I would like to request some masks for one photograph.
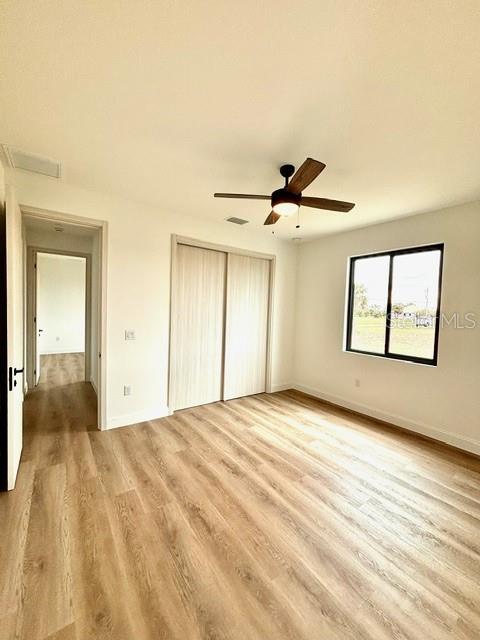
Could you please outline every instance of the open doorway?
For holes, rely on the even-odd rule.
[[[70,222],[69,218],[61,215],[23,211],[26,295],[25,304],[26,312],[25,319],[26,409],[32,414],[32,408],[40,399],[27,401],[30,395],[47,394],[42,400],[44,407],[60,402],[59,411],[64,412],[73,406],[67,396],[75,394],[75,403],[81,396],[88,405],[80,409],[88,416],[89,424],[94,428],[104,428],[104,361],[102,354],[105,326],[104,310],[105,268],[105,229],[103,224]],[[69,415],[62,413],[67,420]]]
[[[6,339],[2,352],[3,363],[1,379],[2,395],[0,402],[2,413],[0,463],[0,490],[14,489],[23,448],[27,456],[37,437],[49,436],[51,460],[66,455],[55,448],[68,443],[69,455],[81,450],[88,432],[106,428],[106,363],[102,349],[106,342],[106,272],[107,222],[52,212],[18,204],[13,189],[7,189],[6,206],[0,208],[0,295],[0,327]],[[74,270],[82,274],[76,280],[62,273]],[[66,289],[63,282],[65,278],[71,282]],[[37,278],[37,264],[40,272],[40,283]],[[46,383],[42,390],[42,376]]]
[[[34,387],[39,384],[52,386],[90,380],[91,327],[89,322],[90,314],[90,256],[59,253],[51,251],[31,249],[33,254],[31,259],[34,267],[33,282],[33,312],[31,368],[34,372],[31,377]]]

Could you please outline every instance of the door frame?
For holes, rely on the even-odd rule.
[[[0,202],[0,246],[2,247],[0,251],[0,334],[2,338],[0,341],[0,362],[6,365],[0,367],[0,407],[6,407],[2,412],[0,428],[1,435],[0,444],[1,449],[0,458],[0,491],[7,490],[8,486],[8,355],[7,330],[8,326],[7,309],[7,262],[6,239],[6,203]]]
[[[91,301],[92,285],[92,275],[91,270],[92,254],[72,251],[51,249],[44,249],[40,247],[28,245],[27,250],[27,374],[28,388],[33,389],[36,385],[36,373],[38,338],[37,306],[38,298],[38,273],[37,260],[38,254],[45,254],[77,257],[84,258],[86,267],[85,274],[85,337],[84,352],[85,356],[84,380],[90,383],[91,371],[91,317],[92,305]]]
[[[103,430],[107,429],[106,407],[107,360],[106,356],[107,334],[107,269],[108,225],[107,221],[81,216],[68,214],[20,204],[20,208],[24,218],[41,220],[46,222],[63,223],[96,230],[99,234],[99,262],[98,275],[99,281],[98,294],[98,357],[99,361],[98,372],[97,407],[97,421],[98,429]],[[40,252],[47,253],[52,251],[36,247]],[[61,250],[57,253],[68,255],[68,251]],[[93,363],[89,362],[91,371]],[[92,278],[96,274],[91,274]]]
[[[225,287],[226,291],[228,273],[228,256],[232,254],[264,259],[270,261],[267,328],[266,371],[266,380],[265,385],[266,393],[272,393],[272,345],[274,298],[276,255],[258,252],[225,245],[217,244],[180,235],[172,234],[171,241],[170,303],[169,350],[168,385],[167,403],[170,416],[175,410],[175,381],[176,357],[175,350],[177,309],[176,300],[176,278],[177,248],[179,244],[222,252],[226,254]],[[225,351],[225,321],[224,319],[223,336],[223,358]],[[223,378],[224,372],[222,369],[222,398],[223,396]],[[224,312],[226,315],[226,303]]]

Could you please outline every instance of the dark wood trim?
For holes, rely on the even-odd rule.
[[[349,263],[348,297],[347,316],[347,337],[345,346],[346,350],[351,350],[352,326],[352,322],[354,302],[354,292],[355,270],[355,258],[350,258]]]
[[[435,323],[434,354],[435,366],[438,361],[438,351],[439,339],[441,316],[440,312],[441,308],[441,296],[442,292],[443,272],[444,250],[444,243],[441,246],[440,252],[439,275],[438,279],[437,300],[437,305]]]
[[[389,353],[390,340],[391,328],[391,322],[392,300],[391,301],[392,293],[393,269],[393,255],[390,253],[389,260],[388,282],[387,287],[387,296],[386,319],[385,333],[384,352],[385,354]]]
[[[347,329],[346,333],[347,337],[345,350],[349,352],[375,356],[383,358],[433,366],[437,366],[440,324],[440,314],[441,290],[443,273],[444,243],[433,244],[368,254],[350,257],[348,301]],[[391,326],[390,321],[392,304],[393,268],[393,261],[396,256],[414,253],[428,252],[431,251],[440,251],[440,259],[437,298],[437,305],[435,321],[434,348],[433,358],[423,358],[393,353],[389,351]],[[390,256],[386,314],[385,325],[386,329],[385,336],[384,353],[372,352],[352,348],[351,344],[353,325],[354,285],[355,264],[359,260],[384,256]]]
[[[7,266],[6,243],[6,215],[4,206],[2,203],[0,213],[0,491],[6,491],[8,488],[8,357],[7,334]]]

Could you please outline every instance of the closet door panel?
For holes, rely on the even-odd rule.
[[[176,277],[175,334],[175,359],[174,366],[175,410],[217,401],[222,398],[223,346],[226,265],[226,253],[178,244],[177,248],[176,265]]]
[[[228,254],[225,347],[224,384],[224,400],[264,392],[266,388],[266,367],[270,274],[270,261],[241,255]]]

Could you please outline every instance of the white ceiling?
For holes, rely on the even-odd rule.
[[[23,219],[26,229],[35,232],[52,232],[61,234],[67,236],[95,237],[98,231],[96,228],[82,226],[78,224],[55,221],[44,218],[39,218],[24,212]],[[60,229],[63,231],[58,231]]]
[[[308,155],[327,163],[327,169],[304,194],[342,199],[358,203],[350,214],[301,210],[301,236],[313,236],[480,198],[480,2],[476,0],[342,0],[282,1],[107,0],[87,2],[3,0],[0,11],[0,110],[0,141],[62,161],[65,181],[162,207],[167,211],[221,219],[233,215],[246,218],[262,233],[272,232],[261,224],[269,211],[268,202],[213,200],[213,191],[269,193],[283,184],[276,168],[285,161],[298,165]],[[280,237],[297,236],[294,219],[281,220],[274,229]]]

